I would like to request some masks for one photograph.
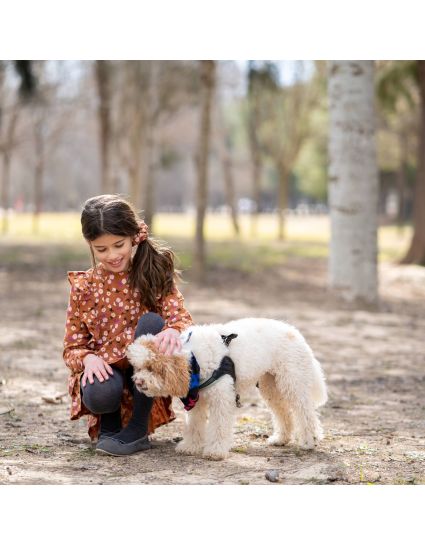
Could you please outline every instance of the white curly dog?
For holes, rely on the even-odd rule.
[[[263,318],[246,318],[222,324],[192,326],[182,333],[184,365],[189,367],[192,354],[199,365],[201,383],[206,382],[224,359],[229,363],[228,356],[233,361],[236,380],[229,374],[225,374],[207,387],[199,391],[199,401],[186,415],[186,424],[182,440],[175,449],[180,453],[199,455],[210,459],[219,460],[226,457],[232,445],[233,427],[236,410],[235,396],[243,396],[256,385],[272,414],[273,434],[268,440],[269,445],[284,445],[292,443],[304,449],[312,449],[323,436],[322,428],[315,409],[327,402],[327,392],[324,376],[320,365],[303,336],[295,327],[280,321]],[[129,348],[127,354],[134,367],[133,379],[137,387],[147,395],[184,395],[188,388],[187,372],[180,393],[176,394],[175,383],[179,370],[172,364],[152,366],[152,361],[160,361],[162,357],[152,353],[153,344],[140,337]],[[173,361],[182,361],[181,354]]]

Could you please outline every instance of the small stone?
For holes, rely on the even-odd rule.
[[[271,482],[278,482],[279,480],[279,472],[276,470],[268,470],[267,472],[266,470],[265,477],[266,479]]]

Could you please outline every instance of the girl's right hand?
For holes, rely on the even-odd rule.
[[[84,372],[82,378],[82,386],[85,387],[88,378],[89,383],[92,384],[94,383],[94,376],[96,376],[100,382],[102,382],[109,379],[109,375],[113,375],[112,367],[101,358],[93,354],[88,354],[83,358]]]

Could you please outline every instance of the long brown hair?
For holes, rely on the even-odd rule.
[[[131,264],[129,275],[131,289],[138,288],[142,304],[152,311],[157,311],[158,300],[172,292],[174,282],[180,279],[180,271],[175,269],[175,253],[163,243],[148,236],[143,242],[139,243]],[[133,205],[118,195],[100,195],[88,199],[84,204],[81,216],[82,233],[85,239],[90,242],[105,234],[134,237],[139,231],[139,217]],[[90,244],[93,267],[96,263],[93,250]]]

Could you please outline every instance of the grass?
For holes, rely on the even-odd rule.
[[[259,266],[267,266],[283,263],[287,257],[295,256],[315,259],[327,257],[330,232],[329,218],[325,216],[288,216],[286,224],[286,241],[276,241],[277,221],[274,215],[259,215],[257,234],[253,237],[250,230],[250,216],[240,215],[240,237],[235,237],[229,216],[221,214],[210,214],[206,216],[205,235],[207,241],[209,264],[217,264],[248,271],[257,270]],[[54,252],[47,256],[49,266],[54,266],[73,261],[85,261],[89,267],[90,262],[86,245],[82,240],[79,213],[45,213],[40,216],[38,233],[33,233],[31,213],[11,214],[9,221],[9,233],[0,238],[2,245],[2,264],[14,263],[18,257],[22,261],[23,255],[17,256],[16,245],[57,245]],[[153,226],[154,236],[170,243],[178,254],[183,269],[190,267],[192,260],[195,219],[194,214],[156,214]],[[407,249],[411,235],[411,228],[406,227],[401,230],[393,226],[384,226],[379,229],[378,237],[380,261],[394,261],[400,258]]]

